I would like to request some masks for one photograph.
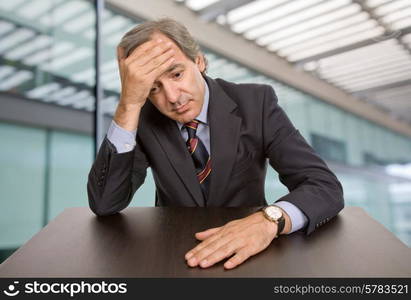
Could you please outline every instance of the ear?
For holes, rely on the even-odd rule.
[[[201,54],[197,55],[195,62],[198,68],[201,73],[204,72],[205,68],[205,63],[203,54],[199,53]]]

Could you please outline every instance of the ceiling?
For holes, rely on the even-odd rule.
[[[411,125],[411,0],[255,0],[189,0],[183,1],[175,0],[190,9],[205,21],[214,22],[249,41],[284,59],[296,68],[306,71],[362,100],[372,104],[387,112],[394,118],[404,120]]]

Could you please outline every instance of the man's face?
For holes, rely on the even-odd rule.
[[[165,42],[171,41],[175,59],[170,68],[159,77],[154,83],[149,95],[149,99],[160,112],[168,117],[181,123],[185,123],[194,119],[200,114],[204,100],[204,80],[201,73],[205,68],[203,56],[199,55],[194,62],[187,57],[185,55],[174,42],[164,35],[159,33],[154,33],[151,38],[154,40],[161,38]]]

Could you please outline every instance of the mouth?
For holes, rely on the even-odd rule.
[[[189,108],[188,103],[189,105],[189,101],[186,102],[186,103],[180,106],[175,108],[175,109],[173,110],[179,114],[181,114],[187,111]]]

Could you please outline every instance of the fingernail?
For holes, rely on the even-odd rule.
[[[190,252],[188,253],[187,253],[185,257],[187,261],[188,260],[193,256],[193,255],[194,254]]]
[[[208,262],[205,258],[202,262],[201,260],[200,266],[202,267],[206,267],[208,264]]]
[[[192,258],[188,261],[189,265],[194,266],[197,264],[196,259],[194,258]]]
[[[167,46],[171,46],[172,44],[172,42],[167,42],[166,44]]]
[[[228,261],[225,263],[225,267],[227,268],[231,268],[233,266],[232,262]]]

